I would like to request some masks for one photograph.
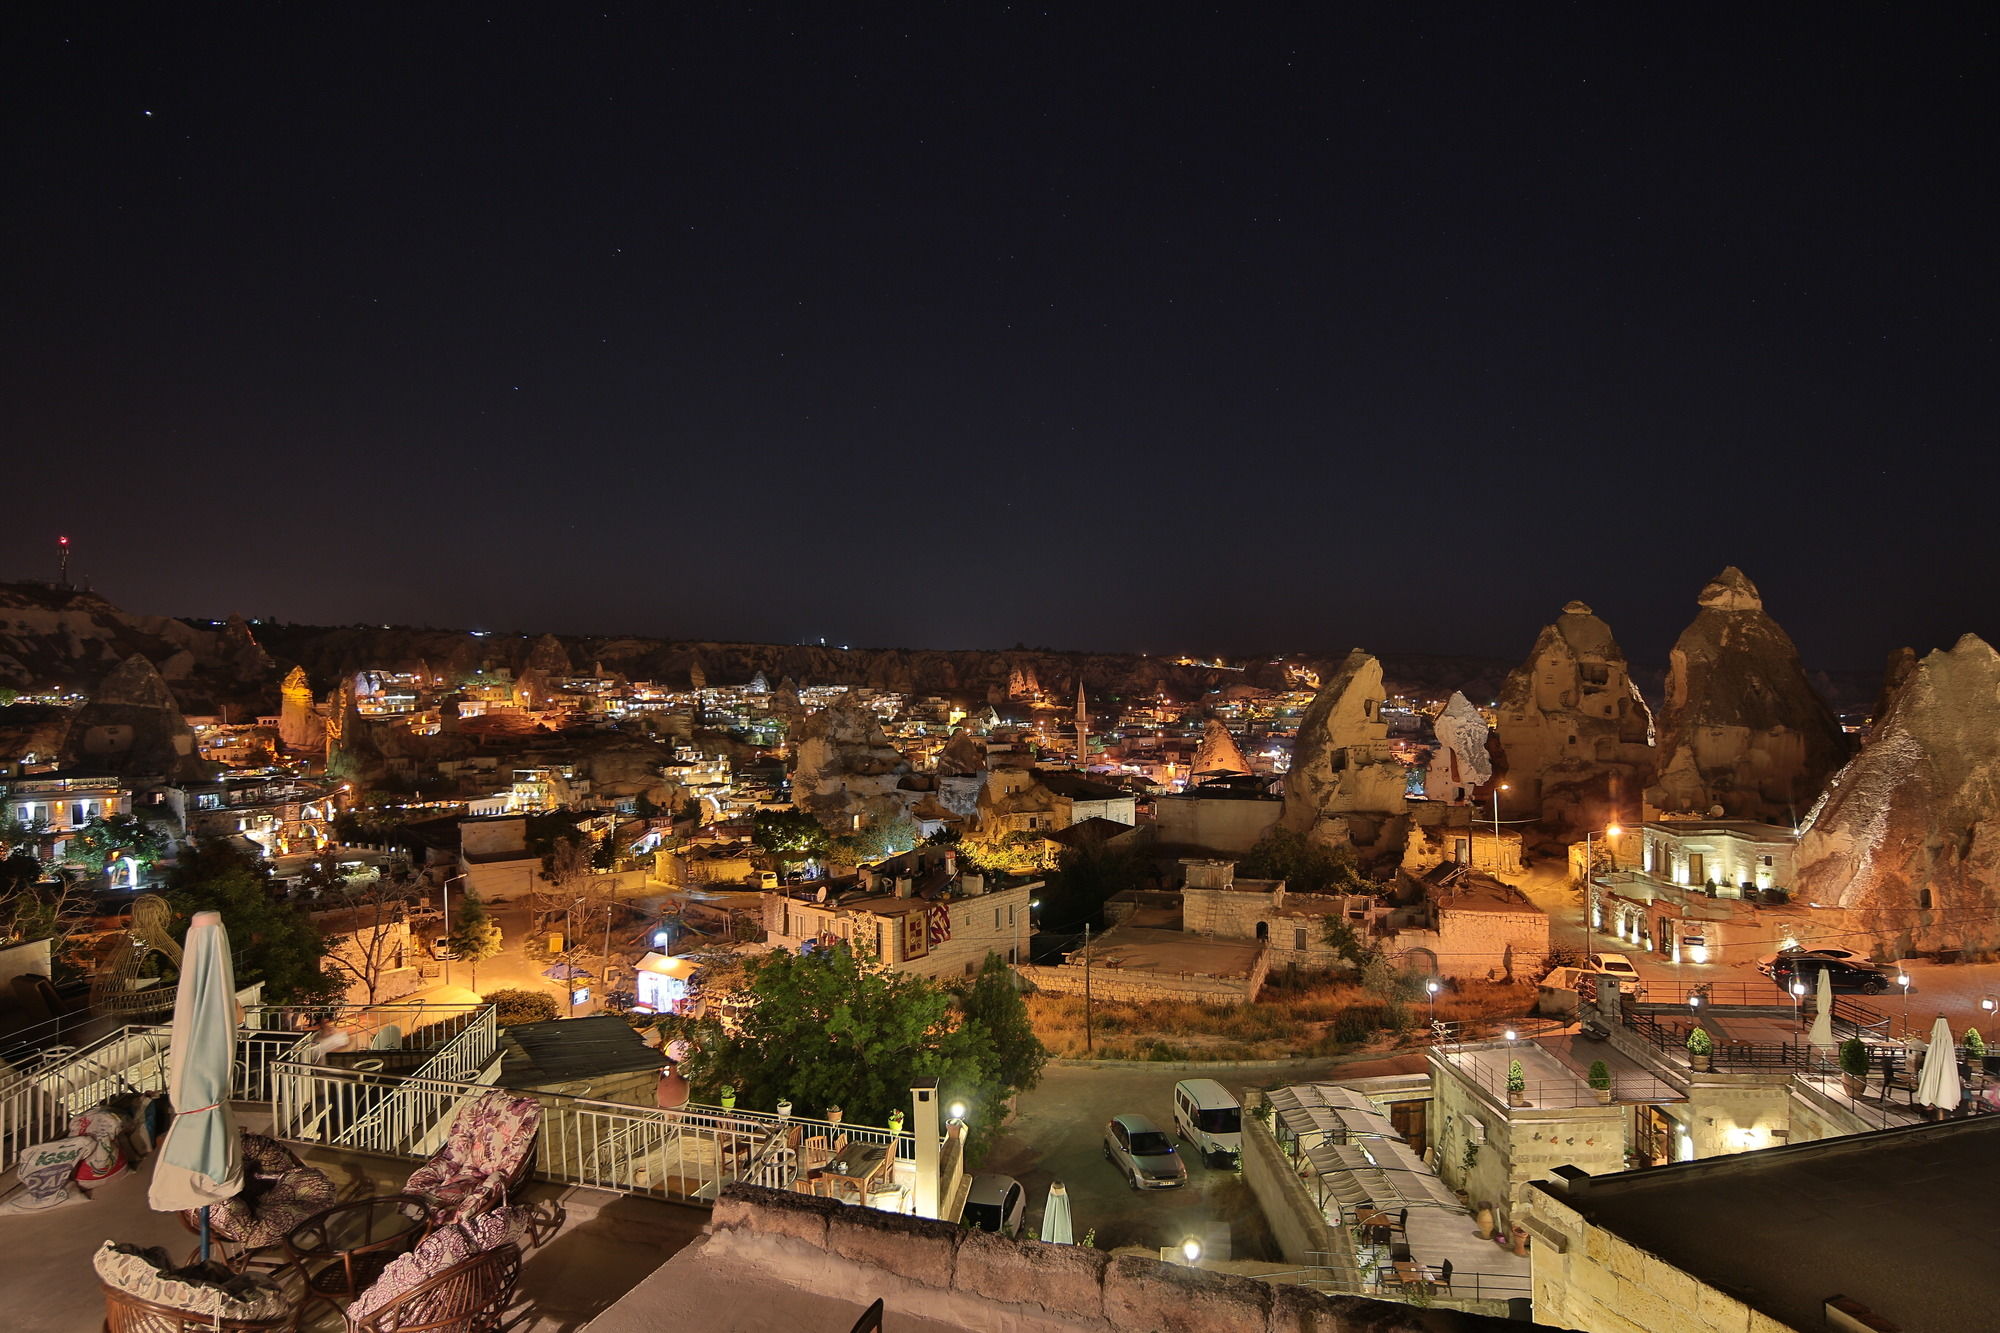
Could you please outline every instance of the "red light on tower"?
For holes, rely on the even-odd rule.
[[[70,549],[69,539],[65,536],[59,536],[60,570],[59,581],[65,588],[68,584],[68,569]]]

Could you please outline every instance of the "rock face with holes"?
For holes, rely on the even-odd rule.
[[[1966,635],[1951,649],[1931,652],[1904,674],[1858,755],[1837,774],[1804,826],[1798,851],[1797,894],[1808,902],[1849,909],[1877,954],[1900,956],[1939,948],[1988,949],[2000,947],[2000,742],[2000,654],[1977,636]]]
[[[1698,613],[1672,649],[1660,735],[1658,772],[1647,798],[1662,812],[1747,818],[1790,825],[1816,800],[1826,781],[1849,755],[1846,738],[1805,674],[1795,645],[1765,610],[1756,586],[1732,565],[1701,590]]]
[[[877,712],[845,697],[806,717],[792,732],[794,765],[791,778],[794,803],[833,827],[852,828],[852,818],[871,798],[891,797],[912,767],[883,732]]]
[[[134,778],[196,779],[211,776],[218,766],[200,758],[194,735],[179,710],[173,692],[149,660],[134,653],[104,678],[86,705],[76,711],[65,739],[62,757],[65,768],[107,771]]]
[[[1373,655],[1356,648],[1327,679],[1301,721],[1287,778],[1282,826],[1329,847],[1348,846],[1368,857],[1401,852],[1407,819],[1405,798],[1408,770],[1393,754],[1381,710],[1384,694],[1381,665]]]
[[[1527,660],[1507,677],[1497,703],[1498,734],[1505,758],[1501,802],[1512,818],[1537,819],[1574,827],[1601,826],[1623,809],[1632,818],[1654,765],[1654,718],[1632,679],[1626,658],[1608,625],[1581,601],[1566,603],[1559,618],[1542,630]]]

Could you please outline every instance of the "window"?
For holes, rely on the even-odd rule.
[[[1307,930],[1303,927],[1294,927],[1294,949],[1303,953],[1307,948]]]
[[[1930,910],[1933,905],[1932,889],[1925,887],[1918,890],[1917,903],[1919,910]]]

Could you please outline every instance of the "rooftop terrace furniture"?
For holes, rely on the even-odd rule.
[[[261,1261],[262,1252],[281,1245],[292,1230],[335,1203],[336,1190],[327,1174],[302,1163],[286,1146],[265,1136],[244,1131],[242,1135],[244,1189],[236,1196],[209,1207],[209,1228],[220,1258],[237,1272],[253,1266],[281,1269],[286,1263]],[[199,1210],[184,1210],[180,1217],[192,1232],[200,1233]]]
[[[496,1089],[472,1099],[460,1108],[442,1147],[407,1179],[406,1190],[427,1200],[437,1225],[477,1216],[505,1204],[509,1193],[529,1176],[543,1111],[536,1099]]]

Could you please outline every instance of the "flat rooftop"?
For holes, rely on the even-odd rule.
[[[1249,976],[1260,951],[1259,943],[1226,941],[1188,935],[1177,930],[1121,925],[1112,928],[1092,942],[1089,952],[1092,967],[1130,971],[1145,971],[1232,978]],[[1073,964],[1081,967],[1084,951],[1079,950],[1069,956]]]
[[[1906,1333],[1949,1333],[1993,1326],[2000,1299],[2000,1135],[2000,1117],[1979,1117],[1822,1140],[1589,1179],[1581,1190],[1538,1185],[1595,1224],[1795,1329],[1820,1328],[1824,1301],[1838,1294],[1856,1300]]]

